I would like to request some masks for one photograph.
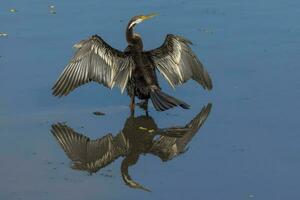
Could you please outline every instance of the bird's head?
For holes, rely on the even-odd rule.
[[[136,24],[140,23],[148,19],[150,19],[158,15],[159,14],[153,13],[152,14],[146,15],[141,15],[135,16],[132,18],[131,19],[128,24],[128,29],[129,29],[133,28]]]

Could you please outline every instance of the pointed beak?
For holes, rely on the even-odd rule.
[[[149,19],[150,19],[158,15],[157,13],[152,13],[148,15],[145,15],[141,16],[141,18],[143,21]]]

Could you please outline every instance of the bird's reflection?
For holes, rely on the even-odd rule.
[[[96,172],[108,165],[121,156],[124,158],[121,164],[121,172],[123,180],[128,186],[145,190],[150,191],[138,183],[132,180],[128,172],[128,167],[136,164],[141,154],[151,154],[157,156],[163,161],[168,161],[177,156],[185,152],[188,144],[206,120],[210,112],[212,105],[210,103],[204,107],[187,125],[180,127],[158,128],[153,118],[149,116],[142,116],[136,117],[130,116],[126,121],[123,129],[115,136],[108,134],[100,139],[92,140],[81,134],[76,132],[71,128],[64,124],[58,123],[52,125],[51,131],[56,139],[72,162],[72,169],[87,171],[91,174]]]

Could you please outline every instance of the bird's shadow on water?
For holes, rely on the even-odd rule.
[[[126,120],[123,128],[118,134],[114,136],[110,133],[101,138],[93,140],[82,134],[78,133],[64,123],[58,123],[52,124],[51,132],[68,157],[72,162],[71,169],[86,171],[91,175],[98,172],[101,169],[107,166],[120,157],[124,157],[121,163],[121,174],[125,184],[132,188],[142,189],[149,192],[150,190],[146,188],[132,179],[129,174],[129,167],[137,164],[140,155],[151,154],[158,157],[164,162],[169,161],[187,151],[187,146],[204,123],[209,115],[213,105],[209,103],[201,109],[201,110],[191,121],[184,126],[175,126],[167,128],[158,128],[153,117],[146,115],[136,116],[130,115]]]

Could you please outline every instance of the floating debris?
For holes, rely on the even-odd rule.
[[[95,115],[100,116],[105,115],[105,113],[97,111],[92,113]]]
[[[13,8],[9,10],[11,13],[14,13],[19,11],[17,10]]]
[[[152,133],[156,130],[153,129],[148,130],[149,133]]]
[[[248,197],[250,198],[254,198],[255,197],[254,194],[249,194]]]
[[[49,5],[48,8],[49,6],[49,10],[50,14],[56,14],[55,6],[53,5]]]
[[[4,37],[8,36],[8,34],[3,32],[0,32],[0,37]]]

